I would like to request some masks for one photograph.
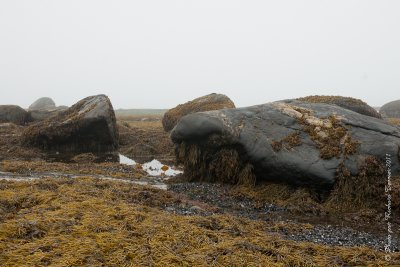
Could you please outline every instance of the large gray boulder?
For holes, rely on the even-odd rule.
[[[56,104],[55,103],[51,98],[47,97],[43,97],[38,99],[30,105],[28,109],[31,110],[52,110],[56,108]]]
[[[366,159],[375,156],[380,162],[384,162],[386,153],[392,156],[392,176],[400,173],[399,151],[400,143],[400,129],[393,126],[380,119],[369,117],[335,105],[320,103],[310,103],[293,100],[287,100],[249,107],[196,113],[182,118],[171,133],[171,137],[176,146],[177,161],[184,164],[186,175],[193,180],[220,181],[234,183],[264,181],[280,182],[297,186],[314,187],[320,189],[330,189],[334,184],[339,172],[344,172],[348,175],[359,175],[361,166],[365,166]]]
[[[177,106],[167,111],[164,115],[162,121],[163,126],[165,131],[169,132],[173,129],[178,121],[184,116],[193,113],[205,111],[216,110],[228,108],[235,108],[234,103],[226,95],[213,93],[208,95],[197,98],[193,100]]]
[[[400,100],[396,100],[388,103],[382,106],[379,111],[382,116],[386,118],[400,118]]]
[[[23,134],[23,140],[26,145],[38,147],[51,154],[60,154],[68,158],[81,153],[109,154],[112,155],[116,154],[118,147],[118,135],[114,111],[111,103],[107,96],[103,95],[97,95],[85,98],[74,105],[70,108],[59,113],[53,116],[28,127]]]
[[[4,123],[11,122],[18,125],[23,125],[27,123],[31,120],[29,114],[25,110],[18,106],[14,105],[0,105],[0,123]]]

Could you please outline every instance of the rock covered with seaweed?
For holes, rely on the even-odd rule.
[[[381,116],[375,109],[364,102],[362,100],[350,97],[336,96],[331,96],[315,95],[313,96],[309,96],[296,99],[303,102],[316,103],[320,103],[333,104],[339,106],[343,108],[348,109],[361,114],[377,118],[381,118]]]
[[[231,99],[225,95],[213,93],[208,95],[200,97],[186,103],[178,105],[178,106],[167,111],[164,115],[162,122],[165,131],[169,132],[174,128],[177,123],[183,116],[193,113],[205,111],[216,110],[228,108],[235,108],[235,106]]]
[[[116,125],[116,119],[112,105],[108,97],[104,95],[97,95],[85,98],[74,105],[70,108],[60,112],[53,116],[30,126],[23,132],[23,141],[25,145],[38,147],[50,154],[61,154],[65,157],[73,156],[77,154],[85,153],[89,153],[109,155],[113,158],[117,159],[118,140],[118,133]]]
[[[386,153],[392,156],[392,175],[400,173],[399,149],[400,145],[400,130],[380,119],[368,117],[336,105],[321,103],[312,103],[295,100],[286,100],[252,107],[203,112],[188,115],[182,118],[172,132],[171,137],[176,146],[177,161],[184,164],[186,175],[193,180],[219,181],[233,183],[253,183],[260,181],[270,181],[327,190],[332,188],[338,177],[361,177],[362,170],[369,161],[379,164],[383,163]],[[385,180],[384,174],[379,179]]]

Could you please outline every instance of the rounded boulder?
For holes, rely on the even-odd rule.
[[[189,114],[200,112],[216,110],[231,108],[235,108],[233,101],[228,97],[226,95],[213,93],[208,95],[197,98],[193,100],[177,106],[167,111],[164,115],[162,122],[164,130],[168,132],[172,130],[176,125],[181,118]]]

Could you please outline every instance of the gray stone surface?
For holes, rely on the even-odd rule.
[[[234,147],[239,150],[242,160],[252,164],[258,180],[271,180],[298,185],[305,185],[328,186],[334,183],[338,166],[342,162],[352,174],[357,174],[361,165],[366,157],[370,155],[376,156],[383,161],[386,154],[390,154],[392,158],[392,175],[399,174],[400,170],[399,152],[400,142],[400,129],[391,125],[380,119],[367,116],[334,105],[318,103],[307,103],[294,100],[288,100],[243,108],[203,112],[188,115],[182,118],[171,133],[171,137],[175,144],[186,143],[198,144],[200,147],[211,140],[219,140],[212,143],[216,151],[220,148],[227,147]],[[306,109],[313,113],[309,118],[310,122],[316,124],[322,123],[330,116],[334,114],[337,119],[354,141],[360,142],[357,151],[354,155],[342,155],[326,159],[321,158],[321,152],[299,121],[302,114],[295,110],[299,108]],[[293,133],[299,133],[301,145],[276,151],[272,148],[272,143],[277,140],[281,140]]]

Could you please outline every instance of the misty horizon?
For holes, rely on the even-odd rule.
[[[138,2],[124,1],[77,1],[71,2],[37,1],[5,1],[0,4],[0,90],[2,94],[1,104],[14,104],[26,108],[39,97],[50,97],[59,105],[70,106],[89,95],[104,94],[109,96],[115,109],[144,108],[167,109],[212,92],[226,94],[239,107],[255,105],[285,99],[314,95],[338,95],[358,98],[375,107],[381,106],[388,102],[399,99],[400,79],[400,37],[398,33],[400,1],[290,1],[274,2],[256,1],[252,2],[236,1],[174,1]]]
[[[177,103],[173,106],[167,107],[148,107],[144,106],[134,107],[118,107],[114,105],[111,97],[107,95],[110,99],[111,103],[112,103],[115,110],[121,110],[136,109],[141,110],[139,109],[147,110],[145,109],[163,110],[167,110],[172,108],[180,104],[182,104],[191,101],[198,97],[196,97],[189,99],[185,100],[181,103]],[[59,103],[56,101],[50,96],[45,96],[39,97],[36,99],[32,100],[32,102],[26,106],[22,106],[15,103],[0,103],[0,105],[16,105],[20,106],[25,109],[29,109],[29,106],[34,103],[34,102],[40,98],[45,97],[50,97],[55,103],[57,107],[62,106],[66,106],[70,107],[75,104],[82,99],[93,95],[87,95],[87,96],[80,99],[76,99],[76,101],[69,104]],[[236,104],[234,105],[238,108],[257,105],[281,100],[285,100],[290,99],[288,98],[286,99],[278,99],[270,101],[263,102],[251,104],[246,106],[240,106],[235,103],[233,99],[231,100]],[[384,105],[369,105],[375,108],[379,108]],[[220,92],[212,92],[217,94]],[[204,95],[202,95],[197,96],[200,97]],[[102,94],[101,92],[98,94]],[[370,103],[365,102],[368,104]]]

